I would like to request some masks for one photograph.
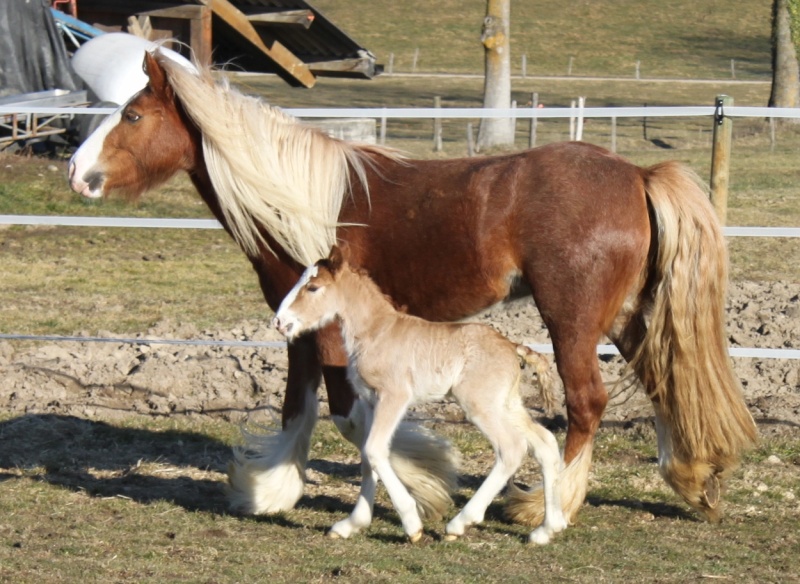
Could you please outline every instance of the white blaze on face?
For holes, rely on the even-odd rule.
[[[105,119],[101,124],[74,154],[69,163],[69,173],[70,187],[75,191],[88,198],[100,198],[103,194],[103,169],[99,161],[105,139],[112,130],[120,122],[123,106]]]
[[[293,338],[297,333],[301,331],[302,323],[298,320],[297,316],[290,308],[295,301],[300,291],[310,280],[318,274],[318,265],[312,265],[306,269],[297,283],[287,295],[282,302],[273,320],[273,325],[289,338]]]

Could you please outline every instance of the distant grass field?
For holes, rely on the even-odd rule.
[[[771,74],[769,52],[771,0],[663,0],[582,0],[567,2],[553,2],[546,0],[512,0],[510,41],[513,71],[520,75],[522,55],[527,55],[527,74],[532,75],[564,75],[573,56],[572,74],[584,76],[634,77],[637,60],[641,77],[660,77],[730,79],[732,58],[738,79],[768,79]],[[394,53],[394,72],[411,72],[415,50],[419,49],[417,70],[456,73],[481,73],[483,69],[483,51],[480,41],[481,26],[486,10],[486,0],[445,0],[434,3],[381,0],[361,3],[336,0],[317,0],[312,4],[376,55],[381,63],[386,64]]]

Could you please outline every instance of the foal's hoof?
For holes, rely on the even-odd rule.
[[[340,534],[334,531],[328,531],[326,535],[330,539],[338,540],[339,539],[345,539]]]
[[[422,529],[416,533],[408,536],[409,542],[413,544],[417,543],[421,540],[423,533]]]
[[[450,542],[458,540],[459,536],[454,534],[447,534],[443,536],[443,541]]]

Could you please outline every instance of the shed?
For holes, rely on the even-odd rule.
[[[123,3],[116,0],[78,0],[74,4],[78,18],[102,30],[130,32],[152,40],[174,39],[190,47],[200,63],[221,65],[228,69],[277,74],[293,86],[313,87],[317,76],[331,76],[369,79],[382,72],[383,66],[376,64],[375,56],[335,25],[318,10],[304,0],[129,0]],[[187,53],[185,49],[173,42],[170,48]]]

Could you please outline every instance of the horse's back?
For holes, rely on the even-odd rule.
[[[513,154],[444,160],[379,160],[369,175],[369,205],[358,191],[344,209],[340,220],[358,225],[340,230],[341,238],[351,241],[355,262],[368,269],[383,290],[412,312],[431,319],[450,320],[466,316],[506,298],[517,280],[546,280],[550,271],[569,272],[573,278],[592,269],[591,261],[639,263],[646,253],[649,224],[641,169],[608,151],[585,143],[571,142],[550,145]]]

